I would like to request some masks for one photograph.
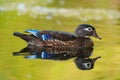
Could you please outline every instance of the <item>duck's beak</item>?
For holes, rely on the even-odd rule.
[[[95,31],[92,36],[97,38],[101,40],[102,40],[102,38],[98,36],[98,35]]]
[[[101,58],[101,56],[97,56],[99,57],[93,58],[94,63],[97,59]]]

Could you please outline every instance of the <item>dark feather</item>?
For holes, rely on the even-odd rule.
[[[56,31],[50,31],[45,30],[41,31],[41,34],[47,34],[51,36],[49,37],[56,39],[64,41],[75,40],[73,39],[77,38],[77,36],[73,34],[64,32]]]

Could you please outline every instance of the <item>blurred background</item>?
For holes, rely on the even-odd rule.
[[[0,80],[120,80],[120,0],[0,0]],[[100,40],[93,38],[95,44],[95,48],[92,56],[90,57],[102,56],[102,58],[96,62],[95,67],[94,69],[86,71],[84,71],[77,69],[74,63],[74,59],[72,59],[65,61],[44,60],[40,59],[35,59],[31,60],[23,58],[23,56],[13,56],[12,52],[18,51],[26,46],[27,46],[26,42],[20,39],[13,36],[13,32],[24,32],[24,30],[28,29],[49,30],[59,30],[74,33],[75,28],[80,24],[84,24],[83,23],[91,24],[92,25],[96,28],[97,32],[102,38],[102,40]]]

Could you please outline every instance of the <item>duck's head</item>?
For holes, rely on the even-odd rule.
[[[99,56],[97,57],[92,59],[90,58],[77,58],[75,59],[75,63],[78,68],[82,70],[89,70],[94,68],[94,65],[95,61],[99,59],[100,58],[102,57]]]
[[[87,38],[91,36],[95,37],[99,39],[103,39],[101,37],[100,38],[96,32],[95,28],[92,26],[88,24],[82,24],[78,26],[75,32],[78,37],[86,37]]]

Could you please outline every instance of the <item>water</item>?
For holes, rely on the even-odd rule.
[[[26,12],[24,13],[16,9],[17,7],[15,5],[19,6],[15,3],[11,3],[14,4],[12,9],[10,6],[12,5],[7,5],[9,9],[7,11],[5,8],[7,3],[4,2],[4,7],[2,3],[2,6],[0,8],[0,53],[0,67],[0,79],[3,80],[40,80],[38,79],[47,80],[74,80],[72,79],[81,80],[102,80],[119,80],[120,78],[119,73],[120,75],[120,64],[119,60],[120,56],[120,36],[119,38],[120,30],[120,16],[119,18],[120,13],[119,10],[108,9],[92,8],[82,8],[82,12],[80,15],[79,11],[77,12],[79,9],[79,7],[71,9],[67,7],[63,8],[57,8],[53,7],[53,8],[42,7],[42,9],[48,10],[49,11],[47,12],[43,12],[46,14],[39,14],[35,12],[31,14],[30,11],[27,12],[28,8],[26,7],[28,7],[26,3],[22,2],[25,6]],[[76,57],[71,58],[67,60],[53,60],[37,58],[37,59],[28,59],[28,56],[31,56],[30,52],[21,54],[20,52],[20,56],[13,56],[13,52],[16,52],[27,46],[26,42],[20,39],[13,36],[13,32],[24,32],[24,30],[28,29],[49,30],[57,30],[74,33],[74,31],[77,25],[82,24],[82,23],[86,23],[94,25],[98,33],[102,38],[103,40],[101,41],[94,38],[92,38],[95,44],[94,51],[91,57],[90,56],[91,59],[101,55],[101,59],[97,60],[95,64],[93,69],[85,71],[78,69],[74,61]],[[60,12],[58,11],[62,11],[62,10],[66,11],[66,14],[62,16]],[[48,12],[52,9],[53,11],[55,10],[54,14],[50,12]],[[93,15],[97,13],[95,12],[99,13],[99,17],[95,17],[98,15]],[[92,14],[83,13],[85,12],[83,11],[87,11]],[[64,5],[61,6],[69,5],[66,3],[68,2],[64,2]],[[32,9],[36,6],[33,2],[33,4]],[[50,16],[50,19],[47,19],[47,16]],[[69,15],[66,17],[67,13]],[[18,2],[18,4],[22,4],[20,3]],[[31,10],[31,6],[30,8],[29,10]],[[32,58],[36,57],[32,56]],[[51,1],[50,4],[52,4]],[[104,3],[103,6],[105,6]],[[76,7],[77,3],[75,6]],[[60,25],[59,23],[60,20]]]

